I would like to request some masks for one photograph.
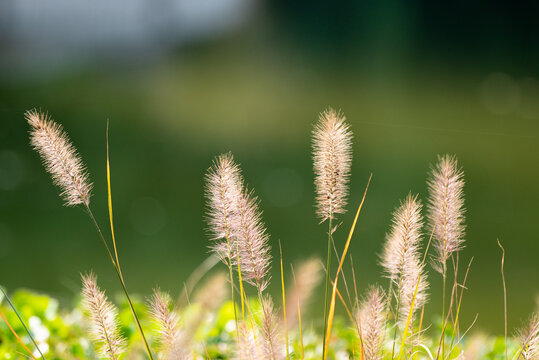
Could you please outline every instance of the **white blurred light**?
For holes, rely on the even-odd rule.
[[[19,47],[30,47],[34,52],[51,51],[61,51],[74,52],[86,49],[107,48],[111,51],[129,47],[164,47],[183,42],[208,37],[222,36],[244,22],[253,11],[256,2],[252,0],[168,0],[161,1],[145,0],[103,0],[83,1],[61,0],[2,0],[0,4],[0,20],[3,24],[4,35]]]

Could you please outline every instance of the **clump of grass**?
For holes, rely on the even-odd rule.
[[[259,200],[247,186],[239,166],[230,152],[217,156],[207,172],[205,189],[211,250],[215,261],[194,278],[199,279],[220,259],[228,267],[228,275],[219,273],[198,290],[191,304],[190,294],[197,281],[186,290],[187,307],[174,307],[167,293],[156,289],[148,305],[149,318],[153,319],[152,336],[147,339],[143,327],[151,325],[140,320],[129,294],[120,267],[112,218],[112,201],[107,129],[107,163],[108,205],[114,254],[89,208],[93,187],[82,160],[61,126],[53,122],[49,116],[34,110],[24,114],[30,126],[31,144],[41,156],[66,205],[84,207],[94,224],[121,285],[138,332],[148,358],[154,360],[150,345],[158,350],[159,358],[169,360],[212,359],[264,360],[303,359],[339,359],[344,356],[364,360],[438,359],[451,360],[468,358],[480,353],[475,340],[465,349],[463,340],[475,321],[461,335],[459,317],[471,261],[463,278],[459,277],[459,253],[464,247],[464,174],[453,155],[441,156],[431,172],[428,182],[429,196],[426,208],[427,227],[424,226],[422,202],[418,195],[409,194],[397,207],[380,257],[383,276],[390,280],[387,292],[377,285],[366,288],[362,297],[357,285],[355,269],[352,260],[353,292],[344,273],[345,262],[372,177],[368,180],[341,253],[333,238],[336,215],[346,213],[352,157],[352,133],[342,113],[329,109],[321,114],[313,132],[313,151],[316,215],[322,223],[328,221],[328,245],[323,333],[318,336],[314,327],[305,334],[302,327],[302,313],[320,280],[321,266],[319,260],[309,260],[292,272],[293,281],[287,292],[282,252],[280,257],[282,312],[268,293],[272,254]],[[83,277],[83,299],[92,327],[93,338],[101,356],[112,360],[138,358],[141,352],[135,345],[128,349],[126,335],[120,331],[118,311],[98,286],[96,277],[91,274]],[[442,275],[442,325],[440,333],[425,335],[430,326],[423,316],[427,302],[429,285],[425,263],[429,256],[435,271]],[[513,353],[513,359],[536,360],[539,354],[539,317],[536,313],[514,339],[506,339],[503,353]],[[347,348],[343,350],[342,328],[334,316],[338,298],[350,320]],[[35,357],[1,311],[7,325],[31,358]],[[332,246],[337,254],[338,264],[336,274],[331,270]],[[226,294],[226,280],[230,286],[230,301],[218,310]],[[453,274],[453,285],[446,305],[446,283]],[[225,324],[216,325],[215,319],[225,316]],[[224,309],[233,314],[233,321],[222,314]],[[256,291],[256,296],[248,298],[247,291]],[[212,320],[214,328],[207,330]],[[434,251],[429,253],[431,241]],[[451,340],[445,340],[449,331]]]

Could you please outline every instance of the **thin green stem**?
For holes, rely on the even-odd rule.
[[[93,213],[87,204],[84,205],[104,245],[111,262],[114,268],[123,290],[125,294],[128,301],[129,306],[133,316],[138,330],[143,340],[145,347],[147,353],[150,360],[154,360],[152,354],[146,338],[143,331],[139,320],[126,287],[123,277],[120,272],[118,266],[115,261],[111,251],[93,214]]]
[[[329,291],[330,287],[330,275],[331,255],[332,233],[332,222],[333,218],[331,214],[329,217],[328,238],[327,264],[326,267],[326,289],[325,294],[324,317],[324,321],[323,354],[325,354],[326,343],[325,339],[326,339],[327,332],[328,310]]]
[[[227,239],[228,255],[228,260],[227,264],[229,269],[230,282],[231,286],[231,296],[234,313],[235,322],[236,328],[236,334],[238,342],[239,342],[238,323],[238,319],[236,306],[234,286],[233,268],[232,263],[232,258],[231,260],[232,253],[230,245],[230,241],[228,236],[227,234],[226,241]]]
[[[26,326],[24,322],[10,298],[1,285],[0,289],[11,307],[17,316],[22,325],[29,336],[32,342],[41,356],[42,359],[45,360],[45,358],[38,346],[34,338],[29,330]]]
[[[442,328],[445,329],[445,310],[446,290],[446,265],[444,262],[443,269],[443,274],[442,272],[443,279],[442,300]],[[442,332],[441,346],[442,354],[442,358],[444,358],[445,348],[444,350],[445,344],[445,338],[443,330]]]

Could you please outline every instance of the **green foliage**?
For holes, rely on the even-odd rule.
[[[48,296],[25,290],[18,290],[12,295],[12,300],[44,353],[47,360],[96,359],[92,341],[88,338],[87,325],[79,302],[71,309],[60,308],[57,300]],[[215,314],[209,314],[196,333],[196,348],[192,349],[199,360],[207,358],[206,352],[212,359],[232,359],[235,339],[235,325],[232,305],[230,301],[223,304]],[[355,330],[344,319],[336,318],[329,358],[334,359],[360,359],[360,343]],[[478,358],[492,360],[505,360],[505,342],[503,337],[472,336],[464,339],[459,346],[455,346],[449,358],[454,360],[462,350],[467,349]],[[28,358],[23,347],[18,343],[5,322],[0,321],[0,359],[24,360]],[[124,359],[144,352],[127,303],[124,301],[119,303],[122,330],[128,339],[131,351]],[[315,324],[305,324],[303,330],[304,360],[320,360],[322,348],[322,335],[315,331]],[[18,319],[4,300],[0,305],[0,309],[14,329],[29,349],[35,350]],[[134,297],[134,305],[144,328],[150,330],[155,326],[150,321],[145,304],[140,298]],[[441,325],[431,332],[420,341],[436,356],[435,350],[440,338]],[[301,347],[298,329],[290,329],[290,341],[291,359],[300,359]],[[198,304],[192,304],[181,311],[182,322],[187,320],[198,313]],[[253,299],[248,302],[255,321],[259,321],[260,307],[258,300]],[[430,359],[427,351],[417,346],[415,359]],[[445,337],[448,352],[453,334],[453,328],[447,327]],[[508,349],[510,357],[515,354],[519,347],[509,338]],[[154,339],[150,337],[152,344]]]

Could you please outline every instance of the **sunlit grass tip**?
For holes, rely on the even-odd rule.
[[[218,155],[208,170],[205,177],[206,183],[205,193],[207,201],[207,219],[212,242],[212,250],[225,262],[227,257],[232,259],[234,250],[230,244],[230,240],[235,230],[239,225],[239,204],[242,196],[243,182],[239,166],[235,162],[231,153]]]
[[[41,157],[46,170],[50,173],[54,183],[61,189],[61,193],[66,205],[71,206],[82,204],[89,205],[92,188],[92,184],[89,179],[89,175],[83,162],[62,126],[52,121],[47,114],[36,110],[30,110],[25,113],[25,117],[31,127],[30,134],[30,141],[33,148],[38,152]]]
[[[344,213],[347,202],[349,177],[350,177],[352,158],[352,133],[344,115],[330,108],[320,114],[319,121],[314,127],[312,148],[313,154],[313,163],[315,179],[317,214],[322,221],[324,221],[338,213]]]
[[[153,320],[157,327],[157,337],[159,344],[162,357],[168,357],[171,348],[178,331],[179,321],[178,315],[171,310],[171,299],[168,293],[161,292],[158,288],[156,288],[150,301],[149,306],[149,311]]]
[[[535,360],[539,359],[539,313],[534,313],[530,319],[527,325],[518,331],[517,336],[519,341],[520,349],[520,353],[519,358],[526,360]]]
[[[428,216],[430,230],[433,234],[433,246],[436,253],[432,261],[434,269],[443,274],[447,259],[451,254],[459,250],[463,247],[465,227],[464,204],[464,196],[463,189],[464,185],[463,172],[459,168],[456,157],[448,155],[438,156],[438,162],[432,170],[428,185],[429,189]]]
[[[386,327],[386,303],[383,290],[379,286],[374,286],[369,289],[358,310],[358,323],[360,324],[365,360],[382,360],[382,349],[384,344]]]
[[[271,265],[271,248],[269,244],[269,237],[262,219],[262,214],[258,207],[259,201],[252,191],[244,189],[239,205],[240,220],[239,225],[235,230],[234,235],[234,243],[240,257],[235,259],[235,263],[237,267],[239,261],[243,280],[252,285],[256,286],[260,295],[268,285],[270,281],[269,273]]]
[[[387,277],[393,281],[395,281],[401,277],[406,262],[410,259],[419,259],[422,234],[421,230],[423,225],[421,212],[422,208],[421,204],[417,197],[409,194],[394,212],[391,230],[387,236],[383,251],[381,258],[381,264]]]

